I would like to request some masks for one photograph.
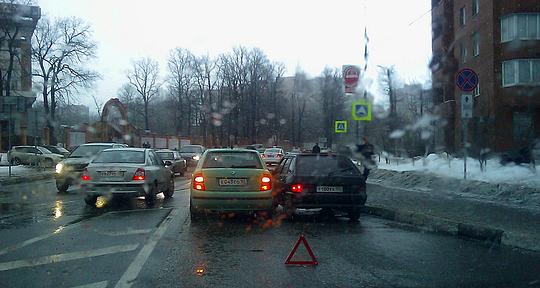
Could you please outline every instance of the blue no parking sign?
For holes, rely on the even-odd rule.
[[[474,90],[477,87],[479,80],[478,74],[473,70],[468,68],[466,68],[461,70],[457,73],[456,80],[456,85],[463,91],[469,92]]]

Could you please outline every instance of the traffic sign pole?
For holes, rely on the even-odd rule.
[[[468,126],[468,119],[463,119],[464,121],[464,133],[463,137],[464,153],[464,178],[466,181],[467,177],[467,156],[468,156],[467,152],[467,148],[468,142],[467,144]]]

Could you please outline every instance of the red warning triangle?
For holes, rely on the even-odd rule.
[[[300,235],[296,243],[291,251],[288,256],[285,263],[287,265],[318,265],[318,263],[314,254],[310,246],[307,242],[304,236],[305,235]],[[296,252],[300,244],[301,242],[305,247],[311,258],[311,260],[299,260],[301,261],[295,260],[291,260]]]

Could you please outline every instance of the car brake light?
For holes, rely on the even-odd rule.
[[[279,157],[282,157],[284,155],[280,153],[276,155]]]
[[[304,187],[300,184],[293,184],[291,188],[292,192],[297,193],[301,193],[303,188]]]
[[[88,174],[88,170],[86,169],[85,168],[81,177],[82,180],[85,181],[89,181],[91,179],[89,175]]]
[[[271,179],[270,175],[266,174],[261,178],[261,182],[260,191],[267,191],[271,189]]]
[[[138,181],[146,180],[145,179],[145,170],[142,168],[138,168],[135,173],[133,177],[133,180]]]
[[[193,179],[193,187],[195,190],[199,190],[204,191],[205,189],[204,181],[204,177],[203,177],[202,173],[197,173],[199,174],[195,174]]]

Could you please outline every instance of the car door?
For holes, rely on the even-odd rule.
[[[286,179],[287,172],[292,159],[292,157],[288,157],[283,160],[275,171],[274,176],[274,188],[276,192],[277,190],[277,194],[281,193],[284,188]]]
[[[34,147],[27,147],[26,149],[27,153],[25,153],[26,161],[26,163],[34,164],[35,163],[39,163],[41,158],[42,158],[42,152],[36,148]]]
[[[150,165],[152,166],[153,176],[155,180],[157,180],[160,191],[162,191],[166,189],[169,183],[169,182],[171,175],[171,171],[166,168],[163,163],[154,151],[149,151]]]

